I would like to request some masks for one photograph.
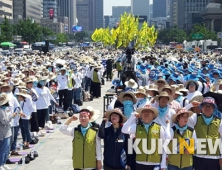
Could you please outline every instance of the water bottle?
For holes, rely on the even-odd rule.
[[[31,158],[35,159],[34,158],[34,152],[35,151],[31,150]]]
[[[22,165],[25,165],[25,156],[23,156],[22,159]]]

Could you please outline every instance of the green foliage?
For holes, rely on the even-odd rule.
[[[79,42],[84,41],[84,38],[88,37],[88,34],[86,32],[82,31],[80,32],[75,33],[74,37],[73,37],[75,41]]]
[[[162,41],[164,43],[168,44],[170,42],[175,41],[181,43],[185,40],[187,39],[187,35],[185,31],[183,30],[181,30],[177,28],[171,28],[173,29],[169,29],[161,30],[158,34],[158,39]]]
[[[193,27],[189,36],[189,39],[192,40],[192,34],[201,34],[203,35],[203,39],[205,40],[209,39],[213,40],[217,40],[217,35],[215,31],[208,30],[205,26],[206,25],[197,24],[196,23]]]
[[[62,43],[70,41],[69,40],[69,39],[68,35],[67,35],[63,33],[59,33],[58,35],[57,33],[57,38],[55,42],[57,44],[61,42]]]
[[[13,32],[13,28],[9,21],[6,17],[5,15],[4,20],[2,23],[1,25],[0,23],[1,33],[0,38],[0,42],[8,42],[12,41]]]
[[[196,23],[190,31],[188,32],[190,32],[187,36],[187,33],[183,30],[181,30],[175,27],[176,28],[161,30],[158,34],[158,40],[161,40],[162,42],[167,44],[172,41],[180,42],[181,43],[185,40],[189,41],[193,41],[192,36],[194,34],[202,34],[203,36],[203,40],[211,39],[212,40],[217,40],[217,35],[215,31],[208,30],[205,26],[206,25],[197,24]]]

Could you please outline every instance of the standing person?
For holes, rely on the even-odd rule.
[[[9,95],[9,107],[11,111],[11,113],[14,113],[17,108],[20,110],[20,106],[17,100],[13,94],[12,95],[13,86],[6,83],[3,83],[0,87],[0,91],[1,93],[5,93]],[[11,124],[11,129],[12,133],[10,141],[11,149],[11,155],[18,155],[18,153],[16,151],[16,145],[17,139],[19,128],[19,115],[17,114],[14,119],[13,118],[10,124]]]
[[[119,58],[116,62],[116,69],[118,72],[118,73],[117,77],[120,78],[122,73],[123,67],[122,69],[121,62],[121,58]]]
[[[60,69],[60,73],[62,74],[57,75],[57,79],[56,77],[58,85],[59,101],[59,106],[62,107],[63,107],[64,111],[67,112],[68,108],[68,81],[69,83],[68,76],[66,74],[66,70],[64,67]]]
[[[23,141],[23,149],[30,149],[29,144],[31,141],[31,136],[30,132],[29,123],[32,113],[34,110],[32,99],[30,95],[28,94],[27,90],[23,89],[19,90],[19,93],[16,93],[19,103],[20,101],[20,106],[22,110],[22,113],[20,121],[20,125]]]
[[[1,93],[0,96],[0,170],[7,170],[11,169],[6,165],[6,161],[10,152],[10,138],[12,134],[11,129],[10,121],[17,115],[9,110],[9,96],[5,93]]]
[[[215,145],[215,141],[221,139],[222,133],[222,126],[221,119],[217,117],[214,113],[218,112],[217,107],[214,98],[209,97],[205,97],[207,98],[204,98],[201,104],[200,103],[201,113],[199,114],[194,114],[189,118],[188,125],[193,128],[194,128],[196,132],[197,138],[209,140],[208,139],[214,140],[212,142],[213,146]],[[194,169],[197,170],[220,170],[220,166],[222,165],[222,160],[220,150],[218,147],[215,154],[210,154],[210,150],[208,145],[206,145],[206,154],[203,155],[197,154],[194,155]]]
[[[72,74],[72,79],[73,79],[75,83],[74,88],[74,96],[73,94],[74,98],[74,103],[80,105],[81,105],[82,102],[81,99],[82,90],[81,85],[83,77],[82,75],[78,70],[78,69],[77,67],[74,71],[73,76]]]
[[[106,62],[106,69],[107,77],[107,81],[110,80],[111,82],[112,78],[112,74],[113,64],[112,58],[109,57],[107,61]]]
[[[43,77],[39,78],[37,86],[35,89],[39,98],[36,102],[37,111],[37,115],[39,127],[43,129],[45,127],[46,117],[48,114],[49,99],[51,99],[57,106],[59,105],[56,101],[52,96],[48,88],[46,86],[45,88],[45,83],[48,77]]]
[[[173,139],[177,139],[177,143],[180,139],[188,140],[186,139],[194,139],[196,144],[197,140],[197,139],[195,130],[187,125],[189,116],[190,117],[194,113],[183,108],[177,110],[177,113],[172,116],[172,121],[174,124],[174,125],[171,129],[168,125],[165,135],[165,138],[171,140],[168,146],[171,152],[172,153],[174,148],[172,148],[172,141]],[[191,154],[186,150],[185,149],[184,154],[180,154],[179,148],[176,149],[177,154],[169,154],[168,157],[168,170],[193,170],[193,155]]]
[[[91,86],[92,72],[92,66],[89,66],[87,70],[86,71],[86,77],[85,90],[86,92],[89,91],[89,87]]]
[[[126,134],[134,134],[136,139],[146,139],[148,142],[148,147],[147,149],[151,150],[151,139],[162,139],[162,142],[164,142],[164,128],[160,125],[154,122],[154,119],[158,117],[158,110],[154,108],[150,107],[145,107],[147,108],[140,108],[135,111],[139,114],[132,114],[128,120],[124,124],[122,128],[122,132]],[[142,143],[141,141],[138,145],[139,150],[143,153],[141,154],[136,154],[136,170],[152,170],[159,169],[164,170],[166,167],[166,155],[163,148],[162,152],[164,154],[158,154],[158,144],[156,145],[156,149],[154,153],[149,155],[143,152],[142,147]]]
[[[101,83],[102,85],[101,80],[101,76],[99,70],[101,67],[99,66],[95,66],[94,71],[93,69],[92,80],[92,91],[93,97],[95,97],[97,98],[101,97]]]
[[[88,107],[81,110],[80,111],[79,117],[80,123],[77,127],[69,127],[69,125],[72,121],[76,121],[78,118],[74,116],[68,119],[68,120],[65,124],[60,127],[60,132],[66,135],[72,136],[73,138],[73,166],[74,170],[87,169],[91,170],[95,170],[97,167],[97,170],[101,170],[102,166],[101,159],[102,154],[101,147],[101,141],[99,137],[98,138],[98,133],[99,125],[95,123],[93,123],[93,117],[95,113],[95,111],[92,107],[88,106]]]
[[[127,147],[129,135],[123,134],[121,131],[122,128],[121,123],[125,123],[127,119],[123,114],[121,110],[117,108],[114,109],[106,112],[106,117],[103,121],[99,129],[98,133],[100,138],[105,140],[104,141],[104,170],[123,170],[128,167],[129,163],[128,155],[128,151]],[[107,120],[111,122],[113,124],[109,127],[105,128]],[[120,158],[124,153],[126,154],[124,158]],[[112,157],[109,156],[112,155]]]
[[[31,132],[35,132],[38,133],[39,131],[39,127],[37,115],[36,101],[38,100],[39,96],[38,96],[36,91],[33,87],[33,82],[35,81],[30,78],[26,78],[28,79],[25,79],[26,86],[28,90],[29,91],[27,91],[30,96],[31,96],[32,100],[33,107],[33,111],[31,115],[30,121],[31,125]]]
[[[67,100],[68,104],[68,108],[69,106],[71,109],[71,105],[73,104],[73,100],[74,88],[73,90],[75,83],[75,82],[73,78],[73,71],[72,70],[68,70],[68,102]]]
[[[135,93],[136,99],[137,97],[137,102],[134,107],[137,108],[135,109],[141,108],[148,104],[149,104],[149,100],[147,98],[146,92],[144,88],[145,87],[140,86],[139,88]]]

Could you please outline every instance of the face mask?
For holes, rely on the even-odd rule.
[[[45,85],[45,81],[41,80],[40,82],[39,80],[39,84],[43,86]]]
[[[143,100],[143,98],[137,98],[137,101],[139,101]]]
[[[36,81],[33,82],[33,87],[37,87],[38,82]]]
[[[128,119],[134,111],[133,102],[129,100],[125,100],[127,101],[123,101],[124,109],[124,114]]]
[[[3,110],[6,110],[7,106],[0,106]]]
[[[52,72],[52,68],[50,67],[47,69],[51,72]]]
[[[52,85],[55,85],[55,82],[52,82]]]
[[[10,92],[6,92],[6,94],[10,94]]]

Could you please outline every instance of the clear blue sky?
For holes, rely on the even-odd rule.
[[[104,15],[112,15],[112,6],[130,6],[131,4],[131,0],[104,0]],[[150,0],[151,5],[153,1],[154,0]]]

